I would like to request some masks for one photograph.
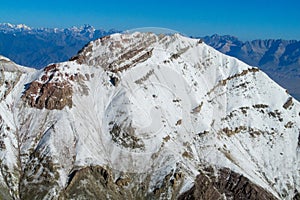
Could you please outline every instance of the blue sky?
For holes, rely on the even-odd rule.
[[[61,0],[43,1],[31,0],[27,1],[23,0],[0,0],[0,23],[8,22],[15,24],[23,23],[29,26],[36,27],[64,27],[79,26],[85,24],[90,24],[97,28],[111,29],[112,28],[123,30],[144,27],[163,27],[173,29],[183,33],[187,35],[198,36],[210,35],[215,33],[223,35],[228,34],[236,36],[243,40],[248,39],[266,38],[285,39],[295,39],[300,40],[300,0],[251,0],[253,1],[232,0],[180,1],[175,0],[171,1],[156,0],[146,1],[118,1],[108,0],[104,1],[88,0],[77,1],[79,0]]]

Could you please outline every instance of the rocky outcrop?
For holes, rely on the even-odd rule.
[[[239,78],[240,77],[245,76],[249,73],[255,74],[253,73],[259,72],[259,69],[254,67],[252,68],[248,68],[246,71],[246,69],[241,72],[234,75],[230,76],[225,79],[219,81],[218,84],[213,87],[207,94],[210,95],[213,91],[214,93],[215,89],[221,86],[226,86],[228,82],[229,81],[233,79]],[[244,84],[246,84],[245,82]]]
[[[23,99],[29,106],[41,109],[45,108],[51,110],[55,109],[60,110],[67,106],[71,108],[72,106],[72,87],[69,81],[61,78],[62,74],[60,73],[57,65],[50,65],[44,69],[44,75],[38,80],[31,83],[28,88],[24,93],[22,97]]]
[[[114,184],[111,173],[110,171],[100,166],[90,166],[85,168],[73,171],[69,176],[68,186],[65,189],[60,196],[60,199],[70,199],[74,198],[79,199],[106,199],[109,197],[112,199],[121,199],[122,195],[119,191],[117,185]],[[85,184],[81,183],[85,182]]]
[[[117,144],[125,148],[134,149],[144,149],[144,144],[142,140],[135,135],[135,133],[134,128],[130,125],[126,127],[127,126],[120,126],[116,124],[115,123],[110,131],[111,137],[112,135],[112,140]]]
[[[273,200],[277,199],[276,197],[264,189],[257,185],[253,183],[247,178],[242,175],[232,171],[227,168],[222,168],[217,171],[210,167],[200,172],[195,181],[195,185],[188,191],[183,194],[178,198],[181,200],[195,200],[193,199],[202,200],[219,200],[232,199],[239,200],[243,199],[252,200]]]
[[[8,59],[5,58],[0,55],[0,101],[4,99],[9,95],[12,90],[17,84],[19,81],[21,77],[24,72],[22,68],[18,68],[17,65]]]
[[[293,103],[293,98],[291,97],[290,96],[283,106],[283,108],[288,109]]]
[[[106,36],[99,39],[86,45],[83,49],[79,51],[77,55],[71,58],[70,61],[74,61],[79,64],[84,64],[95,67],[101,66],[104,69],[115,73],[123,71],[144,61],[151,57],[153,49],[148,47],[152,44],[157,41],[157,37],[153,34],[145,35],[141,34],[137,34],[136,38],[140,42],[133,42],[130,38],[129,40],[129,35],[123,35],[117,36],[115,35],[113,39],[111,36]],[[94,55],[93,48],[98,48],[100,47],[108,49],[110,50],[101,55]],[[119,51],[119,56],[114,54]],[[114,42],[110,41],[114,40]]]
[[[149,185],[151,180],[150,175],[130,173],[124,174],[119,177],[109,168],[100,166],[90,166],[75,170],[69,175],[69,180],[65,189],[60,194],[58,199],[62,200],[71,199],[138,199],[176,199],[176,197],[179,193],[182,183],[184,175],[179,171],[172,171],[163,177],[163,182],[150,189]]]
[[[294,194],[293,200],[300,200],[300,193],[297,191],[295,191],[295,196]]]
[[[28,105],[36,108],[41,109],[45,108],[51,110],[57,109],[60,110],[64,108],[65,106],[72,107],[72,87],[67,83],[69,82],[56,83],[52,83],[42,84],[36,81],[31,83],[29,87],[26,91],[23,96],[23,98]]]

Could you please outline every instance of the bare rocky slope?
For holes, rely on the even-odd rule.
[[[52,64],[41,70],[36,70],[20,66],[4,57],[0,57],[1,78],[0,83],[0,198],[5,199],[178,199],[299,199],[300,183],[300,132],[300,104],[263,72],[236,59],[225,55],[206,45],[200,40],[187,38],[180,35],[160,35],[139,32],[130,34],[115,34],[95,40],[87,45],[68,62]]]

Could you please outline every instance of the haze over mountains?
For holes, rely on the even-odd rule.
[[[42,70],[22,67],[4,57],[0,57],[1,70],[0,95],[0,197],[4,199],[185,199],[300,199],[300,181],[300,103],[293,98],[282,88],[256,67],[250,66],[232,57],[224,55],[200,40],[184,37],[178,34],[168,35],[135,32],[131,34],[115,34],[92,41],[69,61],[50,65]]]
[[[25,25],[0,24],[0,54],[5,56],[17,63],[26,66],[33,67],[39,69],[51,63],[66,61],[73,56],[86,44],[90,41],[119,31],[114,30],[106,31],[100,29],[96,29],[88,25],[78,28],[76,27],[64,29],[46,28],[31,28]],[[256,40],[243,42],[232,36],[224,36],[214,35],[203,37],[203,39],[207,44],[228,55],[233,56],[245,62],[250,65],[259,67],[265,72],[274,80],[289,91],[295,98],[300,99],[300,41],[290,40]]]

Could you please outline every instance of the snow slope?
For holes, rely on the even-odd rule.
[[[35,198],[63,197],[63,189],[70,188],[74,180],[71,175],[89,166],[100,166],[109,172],[113,182],[117,184],[126,177],[131,177],[124,189],[134,197],[141,195],[133,189],[143,181],[146,193],[141,197],[161,198],[175,198],[192,187],[197,174],[205,167],[227,168],[246,177],[252,182],[279,199],[291,199],[300,191],[299,140],[300,114],[300,104],[265,74],[255,67],[249,66],[238,60],[220,53],[198,40],[184,37],[178,34],[172,35],[159,35],[137,32],[130,34],[114,34],[91,42],[76,56],[67,62],[55,64],[39,71],[22,68],[1,57],[2,72],[1,77],[1,125],[0,150],[2,187],[9,191],[11,196],[16,198],[29,199],[28,193],[33,192],[37,194]],[[5,81],[15,84],[8,93]],[[165,181],[169,178],[177,181],[170,187]],[[9,67],[2,67],[9,63],[17,68],[13,70]],[[158,189],[163,192],[157,194]]]

